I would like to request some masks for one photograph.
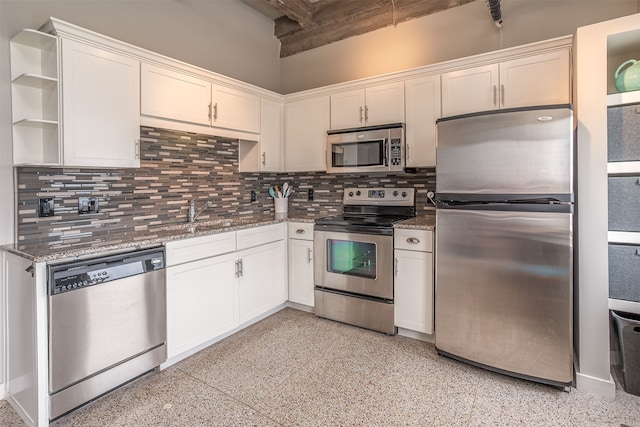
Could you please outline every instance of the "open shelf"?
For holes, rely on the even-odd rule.
[[[640,30],[634,30],[615,34],[612,34],[607,37],[607,92],[613,97],[608,99],[608,105],[617,105],[635,102],[640,102],[640,100],[636,101],[627,98],[640,98],[640,91],[626,92],[618,92],[615,86],[615,72],[621,64],[630,59],[640,59]]]
[[[623,92],[612,93],[607,95],[607,106],[616,106],[628,104],[640,103],[640,89],[635,91]]]
[[[625,161],[623,162],[608,162],[607,167],[607,171],[609,175],[640,175],[640,161]]]
[[[58,79],[50,77],[39,75],[24,73],[19,76],[12,81],[13,84],[25,86],[38,89],[43,89],[48,88],[58,83]]]
[[[55,36],[31,29],[25,29],[16,35],[10,42],[12,87],[13,155],[14,164],[47,165],[60,165],[59,113],[58,40]]]

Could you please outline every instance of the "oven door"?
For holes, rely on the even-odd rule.
[[[316,286],[361,295],[393,300],[393,237],[389,235],[366,234],[356,232],[315,230],[314,235],[314,249],[315,253],[314,276]]]

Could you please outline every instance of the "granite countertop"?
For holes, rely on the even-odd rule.
[[[276,219],[273,214],[268,215],[245,216],[234,219],[227,219],[197,222],[193,224],[185,223],[154,227],[147,230],[112,233],[107,233],[64,245],[53,247],[46,243],[23,244],[19,242],[2,246],[0,248],[34,262],[54,262],[79,258],[94,255],[100,255],[121,252],[136,248],[147,248],[160,246],[169,241],[202,236],[283,222],[314,222],[316,216],[307,214],[290,214],[286,219]]]
[[[429,211],[424,213],[419,213],[416,217],[396,223],[393,228],[404,229],[410,229],[429,230],[434,231],[436,223],[435,222],[435,209],[433,212]]]

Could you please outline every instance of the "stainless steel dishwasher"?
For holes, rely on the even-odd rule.
[[[50,419],[54,419],[85,403],[154,368],[166,360],[166,304],[164,248],[160,247],[54,265],[49,266],[49,369]]]

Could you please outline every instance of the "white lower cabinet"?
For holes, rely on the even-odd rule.
[[[222,334],[231,330],[237,326],[237,310],[236,279],[235,275],[236,267],[236,253],[230,253],[183,264],[167,268],[167,353],[169,359],[198,346]]]
[[[313,223],[297,223],[289,222],[288,257],[289,267],[288,272],[289,294],[289,301],[312,307],[314,306],[314,278],[313,255]]]
[[[285,274],[287,264],[285,244],[283,240],[244,250],[238,252],[238,259],[240,266],[238,285],[238,291],[239,323],[244,323],[285,302],[287,297]]]
[[[287,298],[286,278],[287,264],[285,242],[285,223],[275,224],[169,242],[166,244],[167,328],[167,338],[168,360],[181,355],[185,356],[196,349],[254,319],[285,302]]]
[[[427,334],[433,334],[434,328],[434,290],[433,231],[423,230],[397,229],[394,233],[395,276],[394,283],[395,288],[394,295],[394,310],[395,326]]]

